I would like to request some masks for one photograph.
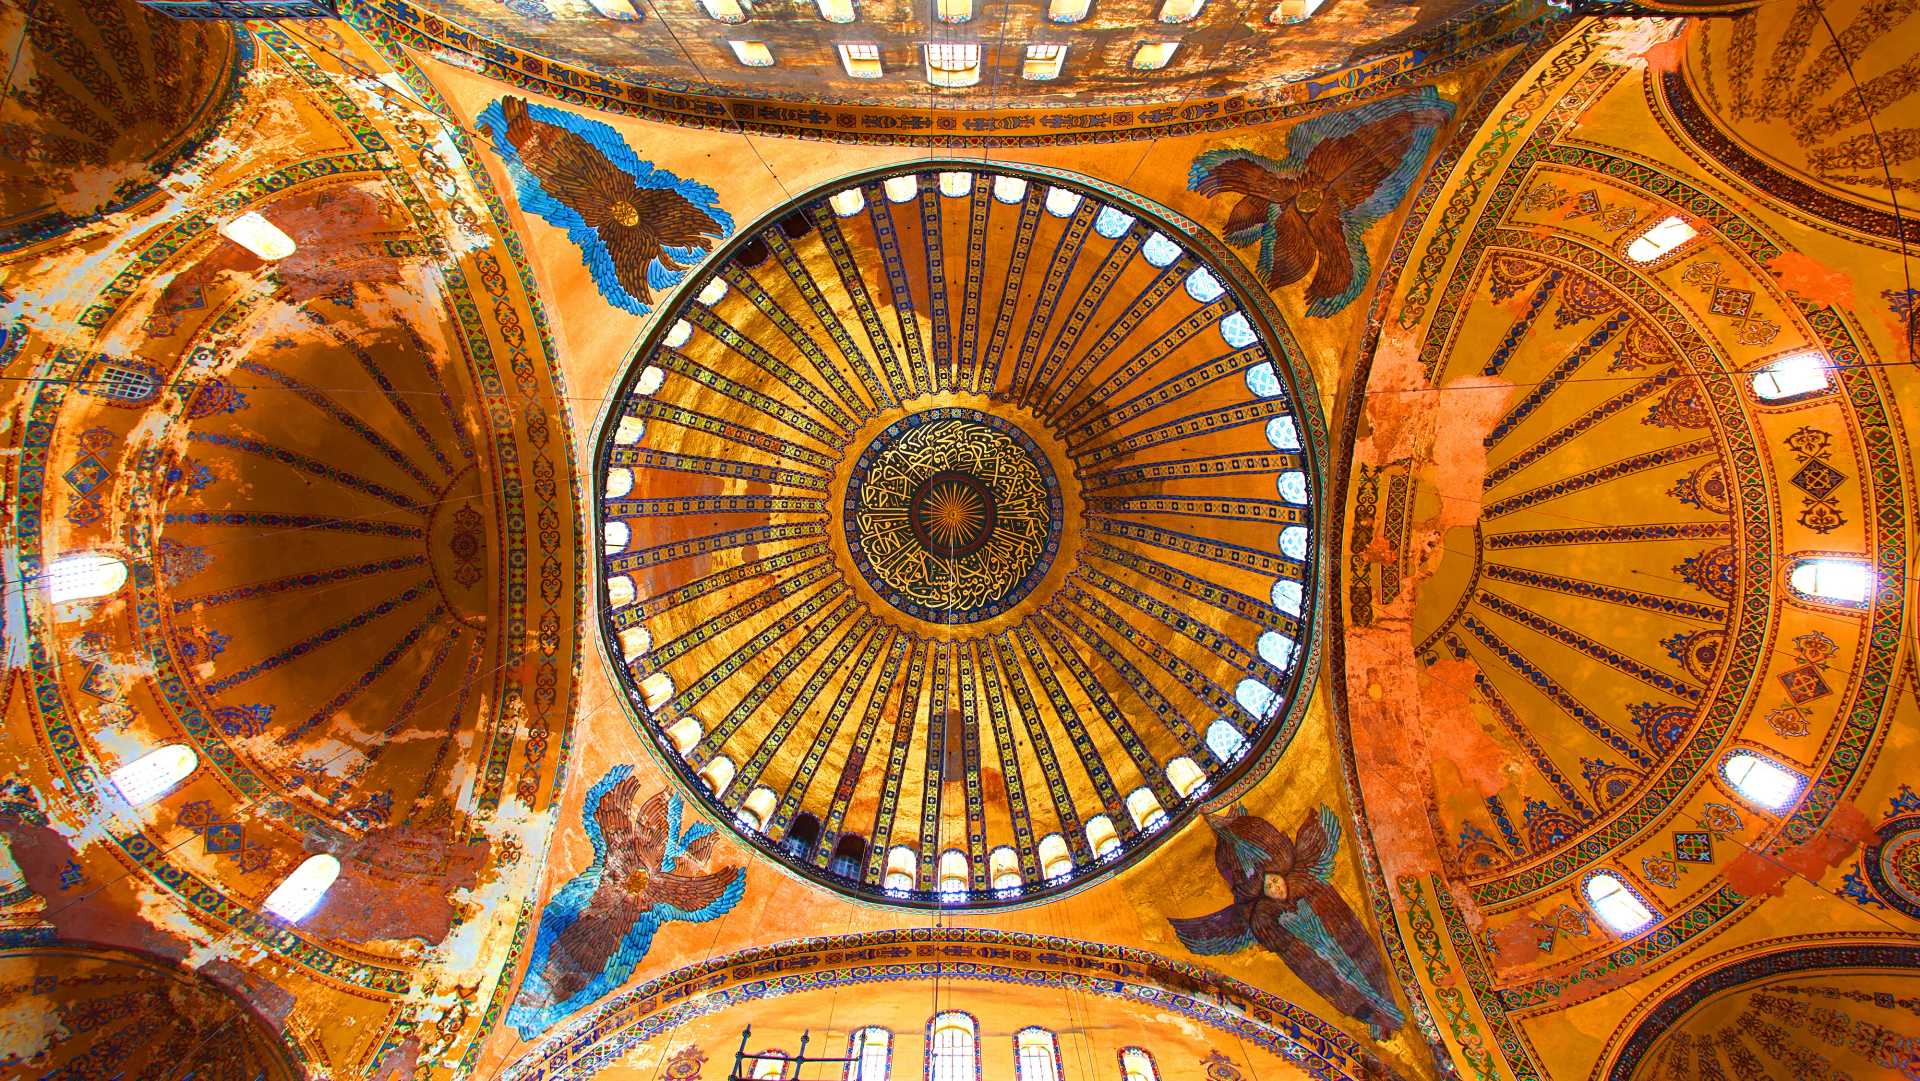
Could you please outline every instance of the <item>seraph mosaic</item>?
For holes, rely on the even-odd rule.
[[[1342,310],[1360,294],[1371,276],[1370,260],[1361,240],[1366,230],[1404,200],[1441,126],[1452,116],[1454,107],[1431,87],[1304,122],[1286,134],[1287,157],[1278,161],[1241,148],[1204,151],[1193,160],[1188,187],[1208,197],[1230,194],[1239,196],[1224,226],[1224,238],[1233,245],[1258,244],[1257,269],[1269,289],[1291,285],[1313,274],[1306,288],[1309,315],[1326,318]]]
[[[700,820],[682,830],[683,804],[678,796],[662,789],[634,811],[639,782],[629,765],[616,766],[590,789],[582,808],[583,825],[595,855],[589,866],[553,894],[542,912],[527,972],[507,1018],[525,1040],[623,984],[647,953],[657,932],[672,921],[705,922],[729,912],[744,896],[745,878],[739,866],[695,874],[675,870],[682,859],[704,861],[713,846],[715,826]]]
[[[1265,820],[1236,807],[1228,814],[1206,816],[1215,834],[1215,865],[1232,892],[1233,902],[1213,914],[1194,918],[1169,918],[1169,923],[1187,950],[1202,956],[1234,953],[1256,943],[1277,956],[1308,986],[1351,1017],[1366,1024],[1382,1040],[1401,1027],[1405,1020],[1393,996],[1379,947],[1357,915],[1330,882],[1342,832],[1339,820],[1329,807],[1310,808],[1292,839]]]
[[[655,291],[670,289],[720,240],[731,234],[734,225],[711,187],[676,175],[640,158],[617,130],[604,123],[509,96],[491,103],[478,118],[512,177],[522,206],[569,233],[603,297],[612,305],[635,315],[651,312]]]

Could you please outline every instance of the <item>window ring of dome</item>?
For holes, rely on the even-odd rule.
[[[595,443],[601,642],[636,725],[687,794],[757,854],[812,884],[886,907],[999,909],[1042,903],[1105,879],[1177,833],[1206,800],[1231,799],[1270,769],[1300,716],[1319,662],[1312,638],[1321,607],[1326,433],[1303,354],[1265,292],[1218,239],[1171,210],[1062,170],[934,158],[844,176],[769,211],[726,241],[657,307],[651,333],[625,362]],[[1071,756],[1055,761],[1082,818],[1058,819],[1041,768],[1019,749],[1024,716],[1002,733],[986,721],[985,695],[1019,693],[1000,681],[1017,670],[1040,711],[1059,701],[1047,688],[1114,682],[1106,698],[1123,706],[1110,744],[1094,747],[1109,777]],[[961,847],[922,820],[922,800],[859,802],[856,816],[834,811],[832,777],[797,775],[816,739],[824,750],[812,763],[881,765],[905,791],[940,791],[948,777],[1010,766],[1034,774],[987,801],[985,845]],[[1077,284],[1108,264],[1134,283],[1088,299],[1087,326],[1115,326],[1139,303],[1156,305],[1145,317],[1196,329],[1178,357],[1143,366],[1085,336],[1061,338]],[[1097,542],[1120,553],[1142,598],[1068,623],[1036,616],[1091,554],[1090,513],[1121,527]],[[1199,562],[1205,595],[1257,600],[1256,625],[1230,637],[1164,615],[1189,609],[1163,540],[1178,534],[1258,555]],[[1190,684],[1153,685],[1154,664],[1087,666],[1081,658],[1172,638],[1227,697],[1191,701]],[[1178,489],[1197,505],[1180,521],[1134,497],[1150,469],[1192,462]],[[874,340],[860,314],[881,297],[911,297],[919,339]],[[788,306],[825,348],[739,322],[736,309]],[[784,846],[769,805],[835,825],[813,844]],[[934,737],[896,753],[893,719],[907,697]],[[1141,430],[1170,433],[1144,457],[1120,445]],[[856,855],[822,861],[844,836],[868,839]],[[1225,407],[1241,418],[1228,425],[1185,422]],[[978,215],[987,219],[985,256],[969,252]],[[1243,522],[1220,525],[1220,500],[1246,509]],[[1087,273],[1048,274],[1048,259],[1085,266]],[[1066,292],[1054,299],[1034,295],[1049,276]],[[1049,824],[1017,839],[1015,821]],[[723,322],[753,342],[708,331]],[[1148,401],[1137,388],[1179,386]],[[813,718],[848,717],[835,732]],[[1107,782],[1129,799],[1102,799]],[[1124,405],[1127,424],[1103,419]],[[956,305],[978,293],[976,314]]]

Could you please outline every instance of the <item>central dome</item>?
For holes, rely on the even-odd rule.
[[[1237,292],[1227,263],[1164,213],[1073,178],[965,163],[900,167],[802,198],[740,235],[672,299],[627,371],[600,439],[604,634],[643,730],[667,766],[747,841],[793,873],[890,905],[987,906],[1029,902],[1110,874],[1267,764],[1290,731],[1311,652],[1313,429],[1292,367],[1255,295]]]
[[[1045,455],[1016,422],[973,408],[936,405],[901,416],[871,441],[852,469],[843,505],[843,527],[853,562],[876,592],[902,613],[936,624],[972,623],[1002,613],[1029,594],[1048,569],[1059,546],[1062,504],[1058,483]]]

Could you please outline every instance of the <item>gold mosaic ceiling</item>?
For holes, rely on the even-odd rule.
[[[1144,210],[1074,182],[953,165],[867,179],[804,199],[737,239],[709,276],[689,282],[630,368],[601,444],[608,636],[644,728],[666,760],[751,841],[806,877],[893,901],[985,904],[1024,899],[1083,883],[1153,845],[1208,791],[1230,783],[1289,730],[1313,593],[1310,432],[1284,351],[1213,258]]]

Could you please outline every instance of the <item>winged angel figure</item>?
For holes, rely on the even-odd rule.
[[[1361,238],[1368,227],[1394,209],[1405,197],[1440,127],[1452,115],[1453,107],[1429,88],[1304,122],[1287,132],[1287,157],[1278,161],[1240,148],[1205,151],[1193,160],[1189,181],[1191,189],[1205,196],[1239,195],[1223,228],[1225,239],[1236,246],[1259,242],[1258,269],[1270,289],[1292,284],[1313,273],[1306,290],[1310,316],[1329,316],[1347,306],[1367,284],[1371,264]]]
[[[588,867],[554,893],[543,910],[527,973],[507,1018],[526,1040],[620,985],[632,974],[660,929],[673,921],[705,922],[731,910],[744,895],[744,875],[738,866],[700,874],[677,871],[680,859],[704,860],[713,846],[715,827],[703,821],[680,830],[683,808],[680,798],[663,788],[632,813],[639,782],[628,765],[619,765],[592,787],[583,804],[583,823],[595,855]]]
[[[494,148],[506,161],[523,206],[564,229],[579,247],[598,287],[609,302],[635,314],[650,312],[654,289],[671,288],[720,239],[732,232],[731,218],[719,208],[714,190],[641,161],[616,130],[605,124],[508,96],[482,112],[479,122],[493,134]]]
[[[1341,834],[1338,818],[1324,805],[1308,812],[1292,839],[1269,823],[1237,806],[1227,814],[1206,816],[1215,836],[1215,864],[1233,894],[1232,903],[1209,916],[1168,920],[1186,948],[1199,956],[1233,953],[1255,943],[1278,956],[1297,977],[1348,1015],[1369,1025],[1376,1038],[1386,1038],[1405,1021],[1395,1002],[1378,945],[1330,881]]]

